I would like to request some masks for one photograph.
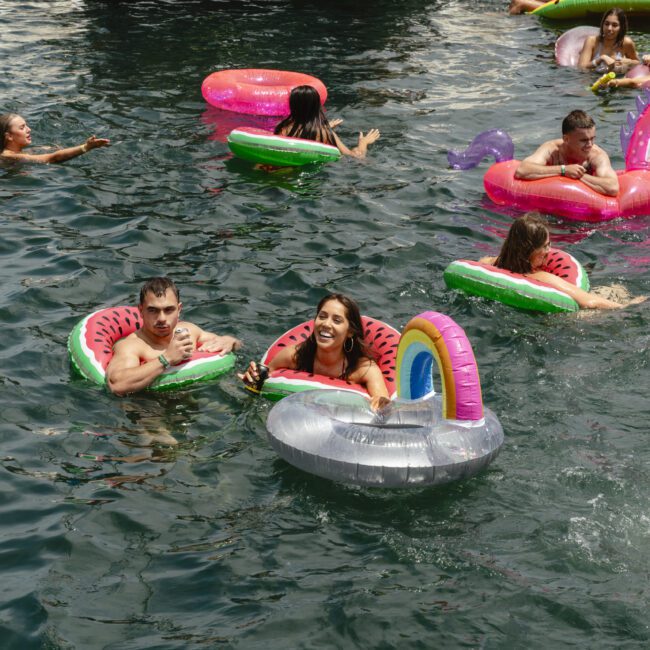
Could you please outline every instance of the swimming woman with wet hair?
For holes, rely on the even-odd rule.
[[[550,247],[550,234],[546,223],[538,213],[528,213],[513,222],[498,256],[481,258],[480,262],[498,267],[514,273],[522,274],[529,278],[540,281],[552,286],[573,298],[582,309],[616,309],[645,301],[647,297],[641,296],[633,299],[624,304],[610,300],[595,293],[587,292],[557,276],[542,270]]]
[[[9,113],[0,115],[0,139],[2,143],[2,149],[0,154],[2,158],[24,162],[45,163],[54,163],[63,162],[84,154],[93,149],[107,146],[111,143],[108,139],[96,138],[93,134],[81,145],[57,150],[51,153],[39,154],[23,153],[23,150],[31,144],[31,130],[24,119],[20,115]]]
[[[376,129],[371,129],[365,134],[360,132],[358,138],[358,145],[350,150],[334,132],[333,128],[341,124],[343,120],[339,119],[328,121],[322,108],[320,97],[316,89],[308,85],[296,86],[291,92],[289,99],[290,115],[276,126],[274,133],[281,136],[301,138],[336,146],[342,154],[360,158],[365,158],[368,146],[376,141],[380,136],[380,132]]]

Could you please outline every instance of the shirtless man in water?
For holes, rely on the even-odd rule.
[[[139,309],[143,322],[141,328],[115,344],[114,355],[107,368],[106,374],[108,387],[114,394],[121,395],[138,391],[148,387],[167,367],[176,365],[189,358],[199,345],[202,351],[227,353],[241,346],[241,341],[231,336],[220,336],[203,330],[193,323],[179,320],[182,304],[179,300],[179,292],[172,280],[166,277],[159,277],[148,280],[141,289]],[[183,332],[176,332],[176,328],[183,328]]]
[[[573,110],[562,122],[562,138],[545,142],[535,152],[520,163],[515,172],[515,179],[532,180],[556,176],[564,176],[580,181],[598,193],[609,196],[616,196],[619,191],[619,180],[605,151],[595,144],[595,124],[592,118],[582,110]]]

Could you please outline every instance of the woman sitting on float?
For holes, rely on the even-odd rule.
[[[605,12],[601,20],[599,35],[588,36],[585,40],[579,56],[578,67],[602,73],[611,71],[618,73],[623,73],[632,66],[639,64],[639,58],[634,43],[630,37],[626,35],[628,24],[627,18],[623,10],[619,8],[613,8]]]
[[[359,307],[354,300],[342,294],[334,293],[324,297],[318,304],[312,332],[303,342],[285,347],[278,352],[268,363],[269,372],[285,368],[340,379],[363,386],[371,397],[371,407],[376,410],[388,404],[390,400],[382,372],[366,345]],[[257,363],[251,361],[246,372],[239,375],[246,385],[256,384],[260,379]]]
[[[537,213],[528,213],[513,222],[498,257],[484,257],[479,261],[484,264],[489,264],[508,271],[521,274],[528,278],[543,282],[565,293],[575,300],[582,309],[616,309],[646,301],[646,296],[639,296],[629,301],[627,305],[612,301],[593,293],[588,292],[554,274],[540,270],[543,266],[550,247],[550,233],[544,220]]]
[[[39,163],[54,163],[63,162],[86,153],[92,149],[108,146],[111,142],[107,139],[96,138],[93,134],[81,145],[60,149],[50,153],[38,154],[23,153],[23,150],[31,144],[31,130],[24,119],[20,115],[9,113],[0,116],[0,140],[2,144],[2,150],[0,156],[17,161]]]
[[[301,85],[292,89],[289,99],[290,115],[282,121],[275,127],[274,134],[288,137],[299,138],[319,142],[337,147],[341,154],[361,158],[365,158],[368,146],[380,138],[380,132],[376,129],[370,129],[365,135],[360,131],[358,138],[358,145],[352,149],[348,148],[332,129],[342,123],[343,119],[336,119],[329,122],[322,109],[320,96],[314,87],[307,85]]]

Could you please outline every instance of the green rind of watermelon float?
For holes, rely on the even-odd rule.
[[[565,20],[585,17],[591,15],[601,16],[604,12],[616,7],[622,8],[627,16],[634,15],[650,15],[650,0],[552,0],[528,13],[547,19],[554,19]]]
[[[468,260],[457,260],[449,265],[444,272],[444,280],[449,288],[462,290],[466,293],[499,301],[507,305],[522,309],[553,313],[578,311],[580,307],[575,300],[563,292],[546,283],[490,265]],[[551,249],[547,255],[546,261],[542,270],[551,273],[584,290],[589,291],[588,277],[580,263],[572,255],[557,249]]]
[[[239,127],[230,133],[227,140],[231,150],[236,156],[252,162],[277,166],[301,166],[309,164],[333,162],[339,159],[341,155],[338,147],[306,139],[281,136],[263,130],[250,127]]]
[[[315,389],[331,389],[346,390],[369,396],[363,386],[339,379],[290,369],[280,369],[272,372],[264,384],[260,393],[265,398],[277,401],[290,394]],[[395,374],[395,359],[400,336],[399,332],[382,321],[362,316],[362,323],[364,330],[364,341],[373,355],[382,373],[390,397],[393,398],[396,393]],[[262,363],[267,365],[279,351],[286,347],[300,343],[307,339],[313,330],[313,320],[301,324],[286,332],[272,344],[262,358]]]
[[[75,325],[68,338],[68,351],[73,368],[85,378],[101,386],[106,386],[106,368],[113,355],[113,346],[119,340],[140,329],[142,323],[138,308],[124,306],[99,310],[87,316]],[[235,356],[231,353],[223,355],[197,350],[186,362],[167,368],[147,389],[158,391],[176,389],[195,382],[211,380],[232,369],[235,363]]]

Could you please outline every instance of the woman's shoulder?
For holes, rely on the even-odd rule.
[[[329,123],[325,123],[319,130],[317,135],[318,141],[333,146],[337,146],[335,134],[329,125]]]
[[[19,162],[23,162],[46,163],[50,162],[51,154],[35,154],[18,152],[14,152],[9,150],[5,150],[0,155],[3,159]]]
[[[636,47],[634,42],[632,38],[626,35],[624,38],[623,43],[623,49],[628,52],[631,53],[635,53],[636,51]]]
[[[479,259],[479,263],[490,265],[494,265],[498,257],[494,256],[488,256]]]
[[[562,286],[566,284],[564,280],[558,276],[548,272],[539,270],[524,275],[528,278],[540,281],[555,286]]]
[[[357,361],[354,369],[349,374],[349,380],[355,383],[363,383],[369,371],[374,367],[379,368],[375,360],[366,356],[362,356]]]

